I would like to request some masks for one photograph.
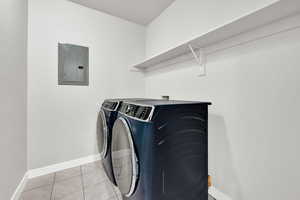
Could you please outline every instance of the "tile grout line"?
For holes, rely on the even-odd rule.
[[[37,186],[27,190],[24,190],[22,193],[30,192],[37,189],[41,189],[40,188],[52,185],[53,184],[44,184],[46,185]]]
[[[117,200],[119,200],[119,197],[115,190],[115,188],[112,188],[114,195],[115,196]],[[113,186],[112,185],[112,187],[113,187]]]
[[[52,197],[54,189],[55,181],[56,177],[56,173],[54,173],[53,182],[51,191],[50,200],[52,200]]]
[[[112,190],[114,198],[115,196],[116,198],[114,199],[119,200],[119,197],[116,191],[115,192],[114,183],[111,182],[106,173],[105,174],[105,178],[108,179],[103,181],[107,181],[109,184]],[[103,162],[102,164],[102,170],[104,170],[105,171],[103,167]]]
[[[82,166],[80,166],[81,182],[83,194],[83,199],[85,200],[86,199],[85,195],[84,182],[83,177]]]
[[[113,183],[112,184],[109,180],[109,183],[111,187],[111,189],[112,189],[115,196],[117,200],[119,200],[118,194],[116,193]]]
[[[76,177],[81,176],[81,172],[80,175],[73,175],[67,178],[62,178],[64,179],[57,180],[58,183],[68,181],[66,180],[72,179]]]

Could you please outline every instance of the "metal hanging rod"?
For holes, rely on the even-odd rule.
[[[204,76],[207,74],[206,65],[206,58],[207,56],[212,54],[230,49],[248,44],[253,42],[258,41],[275,36],[283,33],[288,32],[295,30],[300,29],[300,25],[299,25],[297,26],[296,26],[278,31],[262,36],[256,37],[252,39],[248,40],[229,46],[222,48],[221,48],[208,52],[205,51],[205,48],[193,48],[191,44],[188,45],[189,48],[193,56],[193,57],[196,61],[203,69],[203,73],[197,76]],[[199,55],[197,55],[196,51],[199,51]]]
[[[229,49],[233,49],[231,48],[242,46],[253,42],[262,40],[273,36],[287,32],[289,32],[295,30],[300,29],[300,25],[298,26],[297,26],[289,28],[282,30],[266,35],[257,37],[243,42],[237,43],[237,44],[222,48],[214,50],[210,52],[206,52],[206,55],[210,55],[215,53]]]
[[[200,48],[196,46],[192,46],[192,44],[190,44],[186,47],[190,50],[193,57],[186,56],[187,54],[178,55],[165,61],[157,66],[162,65],[166,67],[172,65],[174,65],[188,61],[192,59],[195,59],[197,63],[201,66],[203,70],[203,74],[198,75],[201,76],[205,76],[207,72],[206,71],[206,60],[208,55],[212,55],[212,54],[230,49],[248,44],[253,42],[258,41],[278,35],[283,33],[290,32],[295,30],[300,29],[300,25],[298,25],[280,30],[261,36],[254,37],[254,38],[231,45],[221,48],[210,51],[207,51],[209,46],[204,47]],[[224,42],[232,39],[240,35],[242,35],[245,33],[242,33],[221,41],[222,42]],[[152,70],[132,70],[130,71],[143,73],[145,72],[149,72]],[[216,45],[218,45],[217,42]]]

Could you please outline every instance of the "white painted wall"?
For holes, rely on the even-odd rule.
[[[253,12],[253,11],[266,6],[279,0],[228,0],[224,1],[216,0],[177,0],[166,9],[161,15],[148,25],[146,41],[146,53],[148,58],[155,55],[179,45],[213,29],[218,26],[225,24],[249,13]]]
[[[1,62],[0,85],[1,96],[0,101],[0,155],[1,159],[0,170],[0,199],[6,200],[10,198],[27,170],[26,157],[26,79],[27,69],[26,65],[27,55],[26,47],[27,35],[27,0],[0,0],[0,58]]]
[[[199,68],[193,60],[150,73],[146,77],[146,96],[153,98],[163,95],[170,95],[172,99],[201,100],[210,101],[214,104],[210,107],[209,120],[209,172],[213,177],[213,182],[216,187],[230,196],[235,200],[270,200],[295,199],[300,195],[298,182],[300,163],[297,155],[300,138],[298,117],[300,110],[300,83],[299,74],[300,31],[299,29],[216,53],[207,57],[207,77],[196,77],[199,72]],[[197,0],[178,0],[147,28],[147,55],[151,56],[203,33],[216,26],[220,25],[231,19],[271,2],[262,0],[250,1],[230,0],[231,3],[215,0],[211,1]],[[266,27],[251,33],[243,35],[238,39],[244,39],[263,32],[270,32],[273,27]],[[300,24],[300,15],[286,21]],[[285,23],[280,23],[273,26],[280,26]]]
[[[28,159],[29,169],[45,166],[86,156],[97,153],[96,142],[96,125],[97,111],[100,107],[100,103],[107,97],[137,97],[144,96],[144,83],[143,76],[129,71],[129,66],[143,58],[145,54],[145,27],[83,7],[65,0],[29,0],[28,74]],[[89,87],[79,86],[58,86],[57,73],[57,46],[58,42],[82,45],[90,47],[90,83]]]

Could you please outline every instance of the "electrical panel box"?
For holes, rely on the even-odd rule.
[[[61,85],[81,85],[85,86],[89,85],[89,49],[90,48],[81,46],[69,44],[59,44],[58,47],[58,58],[59,56],[58,65],[58,84]]]

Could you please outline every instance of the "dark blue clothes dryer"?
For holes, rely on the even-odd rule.
[[[208,200],[208,133],[208,106],[211,103],[203,102],[169,101],[158,100],[139,100],[123,102],[118,113],[118,118],[114,123],[112,135],[111,152],[113,171],[117,185],[121,192],[124,200]]]
[[[136,98],[132,99],[126,98],[120,99],[122,98],[118,99],[108,99],[103,102],[102,106],[98,115],[97,124],[97,138],[98,148],[100,155],[102,159],[102,163],[107,176],[112,183],[116,185],[116,184],[112,168],[111,155],[111,140],[112,130],[114,123],[116,120],[118,115],[118,111],[123,101],[136,100],[142,100],[144,99]]]

